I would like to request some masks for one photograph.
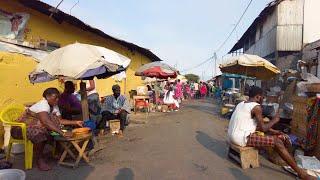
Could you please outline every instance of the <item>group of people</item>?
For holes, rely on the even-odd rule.
[[[201,82],[200,83],[194,82],[187,82],[187,83],[183,85],[183,90],[185,99],[203,99],[206,97],[207,97],[211,96],[212,92],[213,92],[214,88],[213,84],[208,83],[199,81]]]
[[[182,83],[181,84],[180,80],[174,81],[176,82],[171,83],[167,81],[160,82],[156,82],[152,87],[149,85],[148,86],[149,95],[154,103],[158,105],[165,104],[169,106],[174,110],[179,110],[181,101],[182,101],[183,96]]]
[[[152,85],[147,85],[148,91],[148,93],[152,100],[155,104],[165,104],[173,107],[172,109],[177,110],[175,111],[179,110],[180,104],[183,100],[192,99],[202,99],[210,95],[214,87],[214,86],[208,83],[202,82],[199,83],[195,82],[182,82],[178,79],[177,81],[171,82],[168,81],[158,82]]]
[[[82,109],[81,108],[81,102],[79,96],[75,93],[76,85],[71,81],[64,82],[64,90],[61,94],[57,88],[47,88],[42,95],[42,99],[25,110],[25,111],[18,121],[26,123],[27,129],[27,137],[34,145],[34,152],[37,165],[40,170],[46,171],[51,169],[47,162],[44,152],[44,148],[46,144],[51,143],[53,139],[51,135],[53,131],[65,137],[71,137],[72,133],[69,131],[66,132],[62,131],[62,127],[83,127],[83,121],[81,118]],[[120,130],[119,135],[122,135],[123,131],[128,124],[127,121],[127,117],[131,110],[129,103],[126,98],[126,97],[120,94],[121,90],[119,85],[112,86],[113,94],[102,98],[104,101],[100,101],[94,80],[89,80],[86,84],[90,117],[96,124],[97,129],[101,132],[106,128],[107,120],[120,119]],[[13,127],[11,130],[11,134],[14,138],[21,139],[23,136],[21,128],[17,127]]]

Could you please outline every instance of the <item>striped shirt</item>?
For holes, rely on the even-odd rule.
[[[126,97],[122,95],[120,95],[117,99],[113,96],[115,95],[110,95],[105,97],[105,101],[102,106],[102,111],[107,111],[113,113],[115,113],[116,110],[122,109],[128,112],[129,113],[131,112],[131,108],[129,103]]]

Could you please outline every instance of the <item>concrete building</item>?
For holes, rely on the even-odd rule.
[[[53,50],[66,45],[77,42],[91,44],[101,46],[115,51],[131,59],[131,63],[126,72],[128,78],[121,82],[116,82],[113,78],[97,80],[97,88],[100,95],[104,96],[112,93],[111,88],[113,84],[118,83],[122,88],[122,90],[126,89],[126,95],[131,90],[142,84],[141,78],[134,75],[137,68],[144,64],[155,61],[160,61],[160,58],[147,49],[126,41],[115,38],[83,22],[75,17],[65,13],[47,4],[37,0],[0,0],[0,80],[1,84],[0,89],[0,104],[10,101],[14,101],[19,103],[34,102],[40,99],[44,89],[48,87],[57,87],[62,86],[56,81],[47,83],[35,84],[29,84],[28,75],[34,68],[38,61],[36,58]]]
[[[320,22],[317,16],[320,5],[320,0],[275,0],[267,5],[242,36],[238,42],[233,46],[229,53],[243,53],[259,55],[269,60],[283,71],[290,68],[295,69],[297,61],[302,58],[302,51],[305,45],[320,39]]]

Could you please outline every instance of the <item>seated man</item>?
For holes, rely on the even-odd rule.
[[[122,135],[124,129],[126,125],[126,122],[128,113],[130,113],[131,109],[128,101],[125,96],[121,95],[120,94],[121,90],[119,85],[114,85],[113,87],[112,85],[113,95],[106,96],[103,103],[102,115],[102,119],[99,123],[98,125],[98,129],[103,130],[105,129],[106,121],[117,119],[121,120],[120,121],[120,130],[119,135]],[[104,131],[99,131],[102,132]]]
[[[290,144],[286,135],[279,131],[272,129],[272,126],[279,122],[279,112],[269,123],[264,123],[262,113],[262,109],[260,105],[263,100],[263,92],[261,88],[252,86],[249,91],[249,101],[239,103],[236,107],[234,112],[229,123],[228,132],[229,140],[234,144],[241,146],[249,146],[258,148],[262,148],[269,147],[274,148],[278,152],[282,159],[286,161],[298,174],[300,178],[305,179],[313,179],[305,171],[298,167],[294,159],[285,147],[290,145]],[[260,135],[255,132],[260,131],[266,133],[265,135]]]
[[[61,112],[62,118],[67,119],[72,119],[72,116],[77,115],[79,115],[80,116],[82,111],[81,108],[81,104],[80,102],[74,94],[73,94],[75,90],[75,86],[73,82],[71,81],[66,81],[65,84],[64,92],[60,95],[59,102],[58,101],[59,108]],[[79,119],[78,117],[77,119]]]

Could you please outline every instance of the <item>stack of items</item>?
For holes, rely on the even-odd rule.
[[[320,143],[319,139],[320,133],[319,123],[320,119],[320,113],[319,109],[320,105],[320,97],[318,93],[320,93],[320,79],[309,73],[301,73],[301,77],[302,81],[298,82],[296,87],[296,93],[292,96],[292,101],[294,109],[293,114],[293,118],[291,124],[291,133],[297,137],[297,144],[299,144],[304,151],[306,155],[315,155],[320,159]]]

